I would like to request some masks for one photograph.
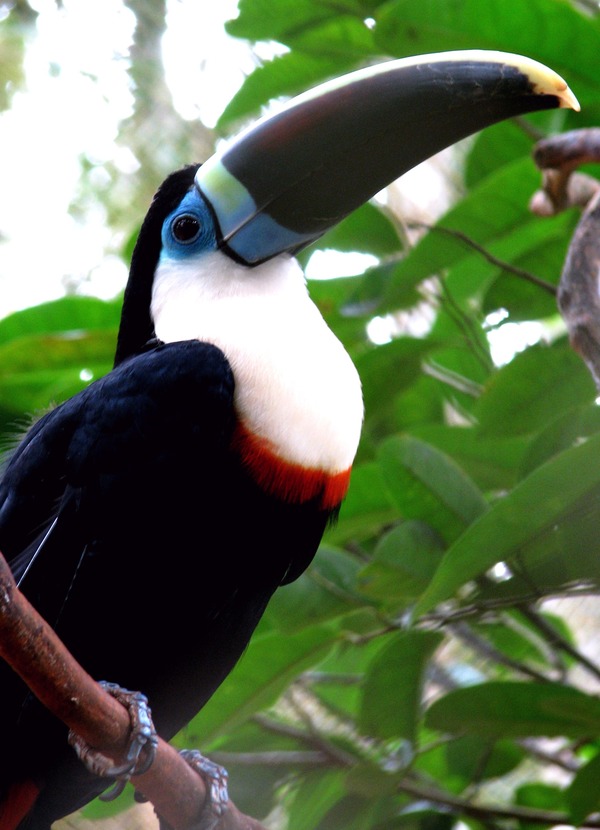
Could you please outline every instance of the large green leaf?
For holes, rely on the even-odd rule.
[[[556,785],[547,784],[540,782],[532,782],[520,785],[515,791],[515,804],[537,810],[552,811],[563,815],[567,812],[565,796],[565,792],[560,786]],[[524,823],[524,827],[532,825]]]
[[[443,640],[443,635],[436,632],[413,629],[397,633],[379,653],[370,666],[365,677],[362,708],[359,717],[359,726],[365,734],[384,739],[403,738],[414,744],[421,715],[422,695],[425,668],[430,657]]]
[[[600,436],[594,436],[586,442],[560,454],[536,470],[469,527],[447,552],[430,585],[417,604],[415,614],[423,613],[454,594],[462,585],[480,575],[499,562],[515,562],[517,566],[552,561],[548,576],[559,562],[564,571],[553,576],[567,582],[578,574],[582,579],[598,559],[600,539],[594,529],[597,525],[600,490]],[[592,575],[598,577],[597,569]]]
[[[380,468],[376,463],[362,463],[353,468],[350,488],[346,499],[342,505],[338,522],[327,530],[325,538],[330,543],[340,545],[351,540],[355,541],[369,538],[395,518],[396,512],[383,481]]]
[[[435,701],[426,713],[426,723],[429,727],[448,733],[461,734],[473,734],[483,737],[550,737],[565,736],[573,738],[581,738],[597,734],[600,729],[600,700],[575,688],[553,683],[523,683],[508,681],[504,682],[490,682],[453,691]]]
[[[542,345],[530,348],[517,355],[512,361],[492,376],[475,409],[481,435],[500,437],[517,436],[541,429],[560,414],[569,411],[575,406],[593,403],[596,393],[592,378],[579,357],[572,351],[565,338],[550,346]]]
[[[421,378],[423,361],[436,345],[432,340],[420,340],[407,337],[402,337],[376,348],[372,347],[355,358],[355,363],[361,379],[365,406],[365,436],[377,439],[381,433],[387,432],[395,423],[395,396],[406,390],[415,382]]]
[[[465,161],[465,183],[469,189],[505,165],[516,160],[521,157],[530,155],[531,149],[531,138],[515,120],[508,120],[490,127],[478,133],[473,140]]]
[[[476,483],[483,491],[505,489],[515,485],[524,456],[528,449],[530,441],[528,436],[509,436],[483,435],[476,428],[463,426],[448,426],[444,424],[427,424],[415,428],[411,431],[413,435],[427,442],[453,458],[456,462]]]
[[[0,395],[2,406],[17,414],[34,412],[47,407],[50,403],[59,402],[79,391],[93,379],[100,377],[112,368],[115,344],[115,331],[100,331],[93,332],[82,331],[51,334],[28,335],[11,340],[0,346]]]
[[[82,333],[86,331],[114,331],[115,339],[120,316],[121,300],[108,302],[91,297],[68,296],[61,299],[28,308],[14,313],[0,320],[0,346],[11,340],[32,335],[66,333]]]
[[[530,443],[521,463],[521,471],[523,475],[528,473],[561,451],[569,448],[600,431],[600,408],[595,403],[574,408],[560,414],[549,423]]]
[[[595,67],[600,48],[600,30],[597,19],[579,12],[572,3],[561,0],[488,0],[483,4],[475,0],[396,0],[384,5],[378,15],[375,35],[377,43],[391,54],[413,54],[450,49],[481,48],[505,50],[531,56],[548,64],[568,78],[573,87],[582,95],[593,94],[598,88],[598,79]]]
[[[335,630],[325,625],[320,627],[315,626],[303,632],[283,637],[279,632],[256,636],[236,667],[220,688],[217,696],[213,697],[185,730],[185,740],[188,744],[207,746],[209,742],[244,722],[261,709],[273,704],[286,687],[304,670],[317,663],[331,648],[337,637]]]
[[[385,482],[391,497],[403,518],[420,520],[427,523],[447,541],[454,539],[472,522],[487,510],[487,504],[481,493],[465,473],[450,458],[433,447],[411,436],[389,438],[380,445],[378,456]]]
[[[66,297],[17,312],[0,321],[0,397],[2,409],[13,416],[25,413],[30,414],[46,408],[50,403],[59,402],[81,390],[92,380],[101,376],[112,368],[121,301],[105,302],[91,297]]]
[[[217,129],[225,130],[238,120],[251,114],[256,113],[272,99],[284,96],[289,97],[316,85],[324,80],[350,69],[354,62],[354,57],[343,64],[337,56],[302,55],[292,52],[276,57],[271,61],[260,66],[247,77],[242,87],[230,101],[218,120]]]
[[[455,776],[459,776],[466,782],[475,782],[504,775],[515,769],[525,758],[525,751],[514,742],[507,740],[494,741],[479,735],[471,734],[449,742],[445,746],[445,751],[449,774]]]
[[[379,257],[395,253],[400,245],[400,240],[395,225],[386,213],[368,201],[358,208],[342,221],[327,232],[307,250],[309,254],[316,249],[334,249],[342,251],[369,253]]]
[[[386,604],[395,604],[399,601],[412,601],[423,592],[429,583],[443,554],[444,546],[439,536],[426,524],[416,521],[407,521],[395,527],[381,537],[375,549],[372,561],[361,570],[358,576],[360,590],[366,595]]]
[[[362,703],[362,692],[364,677],[373,661],[393,635],[367,637],[359,642],[341,641],[323,660],[319,665],[317,673],[310,679],[310,689],[322,702],[330,712],[345,719],[355,719]],[[380,621],[376,619],[374,624],[379,625]]]
[[[361,14],[361,0],[340,0],[333,5],[315,0],[277,0],[276,4],[268,0],[241,0],[238,4],[238,16],[226,24],[227,32],[231,35],[253,41],[272,40],[285,42],[288,37],[294,38],[298,33],[320,26],[326,21],[341,14]]]
[[[360,13],[356,14],[358,4],[347,0],[345,14],[344,3],[336,4],[335,8],[309,0],[293,3],[286,0],[276,4],[267,4],[262,2],[240,3],[240,16],[227,25],[228,33],[239,36],[252,37],[251,32],[261,31],[260,39],[272,38],[293,47],[293,51],[280,55],[256,68],[247,78],[221,115],[218,125],[220,129],[227,127],[232,121],[256,111],[272,99],[296,94],[323,81],[355,68],[357,62],[374,53],[372,30],[365,26]],[[269,6],[264,19],[260,9],[261,5]]]
[[[344,774],[342,770],[315,770],[305,775],[293,796],[289,809],[288,830],[314,830],[321,820],[343,797],[346,793],[344,782]]]
[[[581,767],[566,791],[566,798],[572,823],[579,826],[589,814],[600,810],[600,791],[598,787],[598,782],[600,778],[600,753],[592,758],[588,763]]]
[[[378,828],[378,830],[390,830],[394,825],[394,818],[400,809],[400,805],[394,802],[398,800],[387,797],[378,798],[371,796],[365,797],[361,796],[347,779],[347,788],[350,794],[336,803],[319,824],[315,826],[313,830],[366,830],[366,828]]]
[[[357,576],[360,566],[357,560],[343,551],[322,544],[309,570],[293,583],[282,587],[276,592],[268,607],[267,614],[269,620],[275,624],[280,631],[288,633],[304,629],[328,619],[333,619],[347,614],[365,605],[365,600],[357,593],[356,586]]]

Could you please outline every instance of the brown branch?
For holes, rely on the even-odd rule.
[[[534,161],[543,173],[542,189],[535,194],[530,205],[532,212],[542,216],[554,215],[570,207],[585,208],[598,190],[600,183],[593,177],[573,172],[581,165],[592,162],[600,162],[600,128],[588,128],[568,132],[539,141],[535,146],[533,152]]]
[[[539,682],[546,683],[550,681],[548,677],[527,665],[508,656],[492,645],[486,638],[479,635],[467,624],[458,622],[449,625],[448,629],[469,648],[487,660],[492,661],[512,669],[516,672]]]
[[[571,240],[560,281],[557,297],[559,308],[567,326],[572,347],[581,355],[591,373],[598,389],[600,389],[600,299],[598,289],[598,276],[600,265],[600,180],[573,172],[579,165],[590,162],[600,162],[600,127],[573,131],[539,142],[534,149],[534,159],[543,172],[542,190],[535,194],[531,203],[531,209],[541,215],[550,215],[572,206],[583,208],[582,216]]]
[[[50,627],[35,610],[17,587],[9,567],[0,553],[0,654],[20,676],[40,701],[58,718],[90,745],[119,762],[124,755],[130,731],[130,720],[126,709],[98,685],[74,659]],[[159,739],[156,757],[149,771],[132,779],[135,789],[154,805],[158,814],[176,830],[186,830],[198,822],[207,794],[204,782],[169,744]],[[233,803],[229,802],[228,808],[214,830],[266,830],[259,822],[239,812]]]
[[[592,375],[598,389],[600,389],[600,297],[598,291],[598,277],[600,265],[600,189],[598,191],[583,214],[571,240],[560,281],[558,296],[558,304],[567,326],[572,347],[581,355]]]
[[[514,819],[521,822],[539,824],[553,827],[559,825],[572,825],[571,817],[566,814],[556,811],[525,807],[514,806],[506,807],[475,803],[463,798],[441,791],[436,788],[418,783],[411,779],[404,779],[399,785],[398,790],[417,799],[433,802],[450,809],[457,814],[461,814],[485,822],[491,819]],[[580,826],[584,828],[600,828],[600,819],[595,816],[583,822]]]
[[[517,606],[519,611],[538,631],[546,642],[552,649],[563,653],[579,664],[582,668],[588,671],[596,680],[600,680],[600,667],[575,647],[564,637],[560,633],[550,622],[531,605],[523,604]]]

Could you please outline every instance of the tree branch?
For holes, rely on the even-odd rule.
[[[17,587],[8,565],[0,553],[0,654],[20,676],[45,707],[90,745],[119,762],[127,746],[130,729],[130,720],[126,709],[96,683],[74,659],[51,628],[34,609]],[[132,782],[137,790],[154,805],[158,814],[176,830],[187,830],[198,822],[207,795],[204,781],[192,770],[175,749],[160,739],[155,759],[148,772],[135,777]],[[214,830],[266,830],[259,822],[240,813],[230,801],[228,809]]]
[[[530,823],[550,826],[565,825],[572,825],[572,820],[568,815],[557,811],[515,806],[507,807],[478,804],[417,782],[412,779],[404,779],[398,786],[399,791],[418,799],[432,802],[450,808],[453,812],[485,822],[494,819],[514,819],[524,823]],[[600,828],[600,819],[596,816],[584,822],[579,826],[587,828]]]
[[[562,273],[557,297],[559,308],[567,326],[572,347],[580,354],[592,375],[598,389],[600,389],[600,301],[598,290],[598,276],[600,265],[600,182],[595,178],[573,172],[579,165],[589,162],[600,162],[600,128],[590,128],[568,132],[539,142],[534,149],[534,159],[543,172],[542,190],[536,193],[531,202],[531,210],[539,215],[551,215],[573,206],[583,208],[582,216],[571,241]]]

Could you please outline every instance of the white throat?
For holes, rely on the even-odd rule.
[[[236,263],[220,251],[203,254],[201,262],[164,260],[159,263],[154,280],[151,310],[157,337],[164,342],[194,339],[212,343],[224,352],[231,365],[235,379],[235,400],[239,416],[246,427],[257,436],[267,439],[283,460],[334,473],[346,470],[351,466],[359,440],[363,411],[360,382],[355,368],[343,347],[327,326],[308,294],[301,269],[293,258],[283,255],[253,268]]]

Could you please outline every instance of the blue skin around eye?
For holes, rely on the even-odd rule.
[[[210,211],[199,192],[195,187],[187,193],[178,206],[164,221],[161,234],[162,244],[161,259],[167,258],[181,260],[196,256],[206,251],[217,250],[216,235],[213,218]],[[200,224],[200,232],[198,238],[191,242],[180,242],[173,237],[172,226],[175,219],[181,215],[194,216]]]

